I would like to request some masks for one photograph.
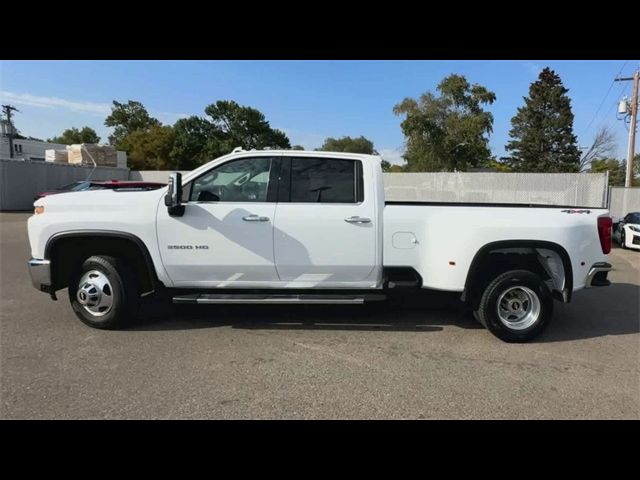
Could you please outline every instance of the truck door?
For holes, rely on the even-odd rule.
[[[274,262],[273,243],[273,224],[276,205],[277,177],[279,170],[279,157],[258,156],[232,160],[216,166],[183,186],[184,216],[171,217],[163,206],[159,208],[157,222],[158,241],[164,267],[176,286],[189,287],[259,287],[278,280]]]
[[[376,200],[372,194],[365,194],[364,181],[373,181],[371,172],[363,168],[362,160],[336,158],[299,156],[282,158],[282,169],[274,227],[274,240],[275,260],[279,278],[289,287],[308,288],[312,287],[355,288],[366,288],[375,286],[379,272],[377,265],[377,215]]]

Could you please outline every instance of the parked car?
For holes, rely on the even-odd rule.
[[[93,328],[118,329],[134,316],[142,296],[147,302],[169,299],[178,304],[357,304],[384,300],[401,290],[433,289],[456,292],[484,327],[506,342],[527,342],[544,330],[552,318],[554,299],[568,303],[575,291],[594,286],[607,286],[612,225],[607,209],[524,204],[506,204],[385,201],[380,156],[312,151],[234,151],[184,175],[173,173],[166,188],[125,193],[108,190],[79,192],[73,195],[54,195],[37,200],[27,224],[32,257],[28,264],[34,287],[56,299],[56,291],[67,287],[71,306],[80,320]]]
[[[56,190],[41,192],[36,195],[35,200],[51,195],[67,192],[76,192],[88,190],[103,189],[125,189],[152,190],[166,186],[166,183],[153,182],[133,181],[107,180],[109,181],[76,181],[58,188]]]
[[[613,237],[623,249],[627,248],[640,250],[640,212],[630,212],[622,220],[614,225]]]

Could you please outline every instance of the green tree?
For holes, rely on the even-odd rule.
[[[293,150],[305,150],[304,146],[300,145],[294,145],[290,148]]]
[[[129,100],[126,104],[117,102],[114,99],[111,113],[105,120],[105,125],[114,128],[113,134],[109,136],[110,143],[120,149],[123,149],[122,143],[126,136],[137,130],[145,130],[155,126],[160,126],[161,124],[157,119],[150,116],[144,106],[140,102]]]
[[[506,150],[511,153],[509,162],[515,171],[528,172],[578,172],[580,168],[580,152],[577,146],[577,139],[573,132],[573,124],[574,116],[571,109],[571,101],[559,76],[548,68],[544,68],[537,79],[529,88],[529,96],[524,98],[525,105],[519,108],[516,115],[512,119],[511,140],[506,146]]]
[[[190,170],[214,158],[209,156],[209,151],[213,149],[208,146],[214,137],[214,129],[210,122],[202,118],[195,116],[179,120],[175,123],[174,128],[175,139],[171,153],[172,162],[176,170]]]
[[[493,170],[497,172],[512,172],[513,170],[509,164],[505,162],[492,159],[487,163],[486,167]]]
[[[394,107],[394,113],[399,116],[406,115],[400,126],[406,138],[406,151],[404,155],[406,162],[405,171],[442,171],[461,170],[484,165],[493,158],[488,143],[488,135],[492,132],[493,118],[492,114],[484,110],[483,106],[492,104],[496,98],[495,94],[483,86],[476,84],[470,84],[464,76],[452,74],[441,81],[437,88],[439,95],[428,92],[421,95],[419,99],[406,98]]]
[[[240,105],[233,101],[225,101],[221,100],[206,107],[204,112],[209,116],[212,127],[207,144],[207,154],[213,158],[229,153],[236,147],[241,147],[246,150],[271,148],[276,149],[290,149],[290,142],[285,133],[277,129],[272,128],[263,113],[253,108]]]
[[[391,170],[392,165],[389,161],[385,160],[382,160],[381,163],[381,167],[383,172],[390,172]]]
[[[625,186],[627,160],[620,160],[613,158],[600,158],[592,161],[588,171],[591,173],[603,173],[607,171],[609,172],[609,186]],[[632,186],[636,187],[640,186],[640,154],[635,154],[632,175]]]
[[[367,154],[372,155],[377,154],[373,142],[363,136],[355,138],[346,136],[339,138],[335,138],[331,137],[327,138],[318,150],[325,151]]]
[[[90,144],[96,144],[100,142],[100,138],[95,131],[95,130],[90,127],[86,126],[80,129],[74,127],[64,130],[63,134],[46,140],[52,143],[68,144],[66,145],[87,143]]]
[[[271,127],[263,114],[254,108],[242,106],[233,101],[218,101],[205,108],[206,118],[195,116],[178,120],[174,126],[175,137],[171,155],[174,168],[179,169],[192,169],[210,160],[229,153],[237,146],[247,150],[252,149],[279,148],[286,149],[291,148],[289,140],[284,133]]]
[[[601,159],[596,159],[591,161],[589,171],[591,173],[603,173],[607,171],[609,172],[609,185],[614,186],[624,186],[625,182],[626,168],[626,162],[611,158],[603,158]]]
[[[172,158],[171,154],[174,148],[175,132],[171,126],[153,125],[145,129],[137,129],[126,135],[120,143],[120,148],[128,152],[128,164],[131,169],[142,170],[159,170],[174,169],[175,165]]]

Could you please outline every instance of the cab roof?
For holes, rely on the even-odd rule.
[[[285,156],[305,157],[326,158],[349,159],[358,159],[364,162],[380,162],[382,158],[378,155],[373,155],[354,153],[307,150],[300,150],[266,149],[259,149],[244,150],[238,147],[228,154],[217,158],[210,161],[185,174],[183,181],[188,181],[198,176],[206,171],[214,165],[220,163],[236,158],[256,156]]]
[[[372,159],[380,160],[380,155],[373,155],[356,153],[324,151],[310,150],[306,150],[262,149],[256,149],[246,150],[235,148],[229,155],[251,154],[268,155],[307,156],[341,158],[357,158],[374,160]],[[227,154],[223,157],[226,158]]]

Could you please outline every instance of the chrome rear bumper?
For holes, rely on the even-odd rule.
[[[592,286],[608,286],[611,282],[607,278],[607,273],[612,270],[611,264],[604,262],[596,262],[590,269],[587,275],[585,283],[585,288],[588,288]]]

